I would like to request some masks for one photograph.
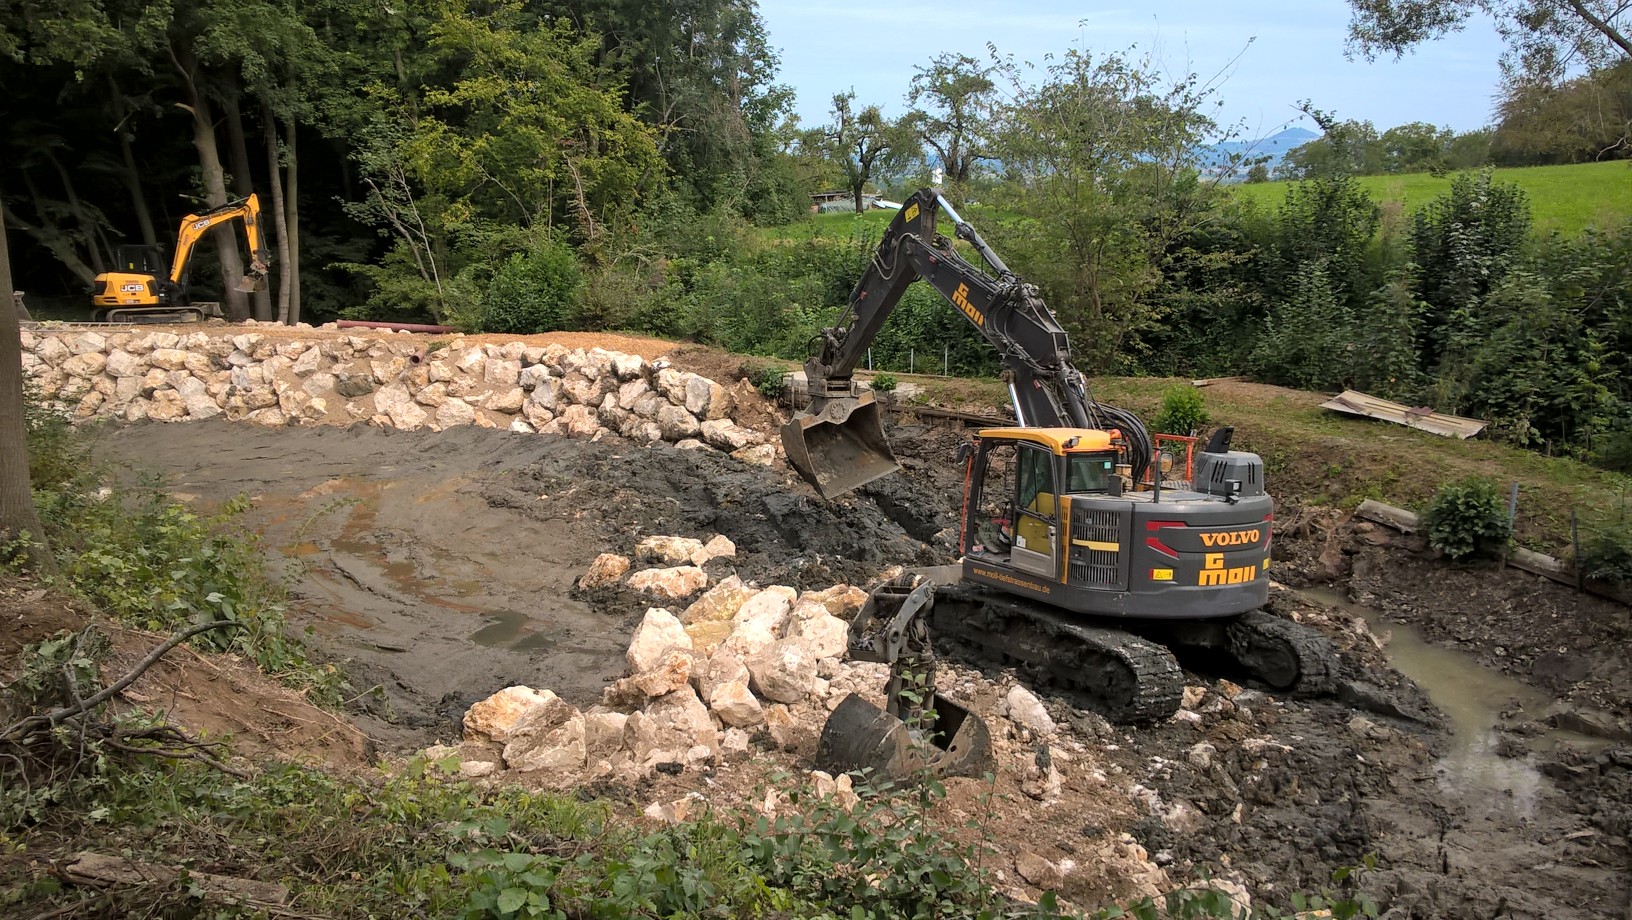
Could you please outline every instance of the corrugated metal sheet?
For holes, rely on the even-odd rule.
[[[1437,412],[1427,408],[1415,408],[1352,390],[1345,391],[1320,405],[1324,408],[1345,413],[1384,420],[1444,436],[1465,439],[1475,436],[1487,426],[1487,421],[1461,417]]]

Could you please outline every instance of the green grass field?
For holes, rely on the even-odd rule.
[[[1535,230],[1575,233],[1589,226],[1606,227],[1632,218],[1632,162],[1616,161],[1601,163],[1500,169],[1494,170],[1497,180],[1519,185],[1529,198]],[[815,215],[788,225],[760,230],[761,242],[850,237],[859,230],[867,231],[876,239],[896,213],[892,210],[872,210],[862,214],[834,213]],[[1358,181],[1385,207],[1385,214],[1400,220],[1450,188],[1452,177],[1439,178],[1426,174],[1359,177]],[[1289,181],[1233,186],[1230,192],[1271,211],[1283,201]],[[964,215],[974,223],[981,223],[981,209],[976,207]]]
[[[1495,169],[1496,180],[1518,185],[1529,198],[1535,228],[1539,233],[1554,230],[1572,234],[1590,226],[1609,226],[1632,217],[1632,165],[1624,160],[1598,163],[1557,166]],[[1437,178],[1426,173],[1404,175],[1359,177],[1358,182],[1390,213],[1406,216],[1450,189],[1452,177]],[[1264,208],[1274,210],[1284,199],[1288,181],[1234,186],[1234,193]]]

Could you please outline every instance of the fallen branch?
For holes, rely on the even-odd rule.
[[[48,712],[27,717],[0,731],[0,741],[18,741],[39,728],[54,726],[67,719],[86,713],[116,695],[134,682],[166,654],[192,637],[214,629],[240,626],[236,621],[222,620],[192,627],[179,633],[157,646],[120,680],[90,697]]]
[[[146,886],[169,886],[177,883],[185,872],[188,885],[199,893],[203,900],[258,909],[282,915],[292,915],[283,910],[289,903],[290,891],[283,885],[200,872],[90,852],[80,852],[61,868],[62,877],[73,884],[101,889]]]

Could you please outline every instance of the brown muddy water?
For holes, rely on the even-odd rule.
[[[1418,685],[1446,718],[1446,733],[1434,771],[1439,785],[1446,794],[1463,798],[1478,810],[1522,819],[1533,815],[1546,781],[1540,770],[1541,755],[1563,743],[1590,750],[1604,746],[1602,741],[1555,729],[1530,740],[1524,756],[1504,756],[1499,726],[1518,711],[1538,721],[1554,701],[1548,694],[1482,664],[1467,653],[1432,644],[1410,626],[1386,620],[1378,611],[1352,602],[1335,589],[1307,587],[1296,592],[1310,600],[1363,619],[1384,644],[1383,652],[1391,666]]]
[[[550,689],[576,704],[589,703],[622,668],[626,634],[619,623],[569,595],[575,581],[602,548],[600,538],[566,512],[556,518],[493,506],[480,495],[480,484],[538,462],[547,440],[473,429],[445,434],[333,429],[259,429],[252,426],[212,421],[181,426],[137,425],[111,430],[103,437],[102,453],[125,467],[163,471],[173,490],[208,506],[245,493],[253,503],[243,523],[259,532],[289,580],[291,623],[315,634],[320,653],[343,665],[379,741],[406,746],[456,736],[458,719],[469,703],[511,683]]]

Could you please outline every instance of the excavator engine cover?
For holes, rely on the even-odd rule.
[[[934,696],[929,703],[935,720],[926,732],[915,731],[903,721],[852,693],[843,700],[830,716],[819,739],[816,760],[819,767],[835,774],[845,772],[865,772],[868,777],[904,782],[927,771],[937,777],[980,776],[994,767],[988,727],[980,718],[972,716],[966,708],[942,696]]]
[[[882,409],[876,402],[871,392],[865,391],[857,396],[844,398],[815,398],[809,408],[796,414],[780,431],[787,461],[825,499],[830,499],[900,469],[884,432]]]

